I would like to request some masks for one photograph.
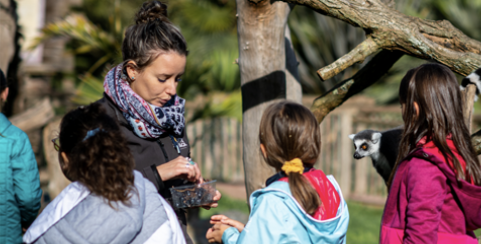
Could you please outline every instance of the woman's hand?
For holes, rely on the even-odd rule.
[[[210,224],[217,224],[219,223],[231,226],[231,227],[235,227],[239,232],[242,232],[245,226],[243,223],[229,218],[224,215],[213,215],[210,220]]]
[[[207,210],[209,210],[211,208],[216,208],[218,206],[218,202],[221,198],[222,197],[221,193],[217,190],[216,189],[216,194],[213,198],[213,201],[216,201],[210,204],[201,206],[202,207]]]
[[[206,234],[206,237],[209,243],[222,243],[222,237],[225,230],[231,227],[231,226],[219,223],[218,223],[213,226],[214,227],[209,228]]]
[[[156,167],[160,176],[163,181],[174,179],[185,179],[192,182],[197,182],[202,180],[201,173],[197,164],[195,163],[191,165],[187,158],[182,156],[180,156],[164,164],[160,165]]]

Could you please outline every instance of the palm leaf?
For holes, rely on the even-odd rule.
[[[236,119],[241,122],[242,120],[242,102],[241,93],[240,89],[231,93],[216,92],[210,93],[206,103],[202,106],[195,109],[192,116],[188,121],[188,124],[201,119],[210,119],[220,117],[231,117]]]
[[[95,77],[91,76],[87,76],[82,79],[81,78],[81,82],[77,88],[74,96],[72,99],[73,102],[80,105],[87,105],[100,99],[103,95],[104,90],[103,86],[103,82],[102,79]]]
[[[33,45],[28,48],[33,49],[48,39],[55,37],[67,37],[79,43],[81,46],[71,51],[75,54],[86,53],[95,50],[99,50],[105,54],[104,57],[110,57],[102,59],[102,63],[98,61],[94,66],[95,69],[104,64],[112,58],[118,59],[118,50],[120,50],[120,42],[110,34],[104,31],[96,26],[82,15],[76,14],[71,14],[63,20],[49,24],[43,28],[40,36],[35,39]],[[90,71],[91,73],[94,69],[92,67]]]

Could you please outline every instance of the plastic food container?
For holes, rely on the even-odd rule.
[[[187,208],[199,206],[209,204],[214,202],[213,199],[216,193],[216,180],[211,181],[200,184],[195,184],[169,188],[172,195],[173,207],[177,209],[182,208]]]

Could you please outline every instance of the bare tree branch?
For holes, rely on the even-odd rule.
[[[402,57],[404,53],[399,51],[393,51],[383,50],[377,54],[360,70],[351,78],[341,82],[332,89],[316,99],[312,105],[311,110],[320,124],[326,115],[352,96],[358,93],[371,85],[377,81]]]
[[[463,75],[467,75],[475,69],[480,67],[480,42],[472,39],[464,34],[453,26],[450,22],[445,20],[441,21],[424,20],[419,18],[408,16],[396,10],[377,0],[282,0],[288,2],[303,5],[309,7],[322,14],[342,20],[354,26],[363,28],[367,34],[367,38],[372,38],[375,43],[382,49],[389,50],[399,50],[416,57],[424,59],[433,59],[440,63],[445,64],[455,72]]]
[[[380,50],[379,46],[369,37],[364,41],[347,54],[337,60],[331,64],[320,69],[317,72],[319,76],[323,81],[331,78],[356,63],[360,63],[364,61],[367,57],[375,53]]]

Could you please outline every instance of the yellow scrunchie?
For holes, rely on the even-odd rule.
[[[290,161],[286,161],[282,167],[281,169],[287,174],[291,173],[292,172],[302,174],[304,169],[303,164],[303,163],[300,158],[295,158]]]

